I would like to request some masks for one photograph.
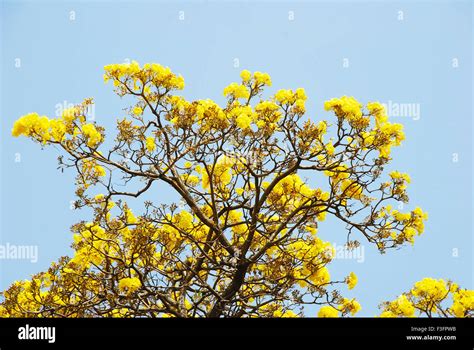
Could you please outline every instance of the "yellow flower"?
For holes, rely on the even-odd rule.
[[[255,82],[259,85],[264,85],[271,86],[272,83],[271,80],[270,76],[266,73],[262,73],[257,71],[258,72],[254,72],[254,76]]]
[[[252,121],[250,117],[249,118],[246,114],[242,114],[237,117],[236,122],[237,126],[242,129],[244,130],[249,129]]]
[[[136,224],[138,221],[136,217],[133,213],[131,209],[127,207],[124,211],[124,215],[125,219],[128,224]]]
[[[182,90],[184,87],[184,79],[180,76],[175,75],[169,68],[155,63],[150,64],[148,63],[141,67],[135,60],[130,63],[112,64],[104,66],[105,73],[104,80],[106,83],[109,79],[113,79],[114,85],[119,90],[125,91],[127,90],[125,86],[127,82],[131,82],[131,86],[129,88],[136,90],[140,88],[138,76],[140,76],[147,80],[152,81],[158,85],[158,86],[166,88],[170,90],[175,89]]]
[[[232,83],[224,89],[224,96],[227,96],[232,95],[235,99],[242,98],[247,98],[250,96],[250,92],[248,90],[246,86],[235,83]]]
[[[345,312],[343,313],[349,312],[352,314],[350,315],[355,315],[357,312],[361,310],[361,306],[355,299],[351,299],[343,298],[342,302],[339,307],[341,312]]]
[[[415,309],[412,303],[407,299],[406,295],[402,294],[396,299],[393,303],[394,308],[398,310],[402,315],[407,317],[411,317],[414,315]]]
[[[339,316],[338,310],[335,308],[331,306],[322,306],[319,311],[318,313],[318,317],[323,318],[335,318]]]
[[[102,138],[101,134],[100,134],[92,123],[90,123],[82,125],[81,130],[84,135],[87,139],[87,145],[92,148],[96,147],[98,143],[100,143],[102,139]]]
[[[348,285],[348,289],[352,289],[357,285],[358,279],[354,272],[351,272],[347,278],[346,277],[346,282]]]
[[[470,311],[474,310],[474,290],[459,289],[453,292],[453,304],[450,309],[456,317],[465,317],[466,311]]]
[[[25,116],[14,122],[14,124],[12,130],[12,136],[17,137],[21,135],[29,133],[29,127],[27,123],[26,124],[26,120]]]
[[[301,100],[306,101],[307,98],[306,93],[304,88],[297,88],[295,92],[296,98]]]
[[[306,110],[305,105],[305,101],[302,99],[297,99],[295,104],[294,109],[295,113],[302,114],[304,114]]]
[[[379,317],[384,318],[393,318],[398,316],[391,311],[383,311],[380,315]]]
[[[95,165],[94,167],[95,173],[98,177],[102,177],[106,175],[106,171],[105,170],[102,166],[98,165]]]
[[[324,201],[327,201],[330,197],[330,193],[328,192],[322,192],[319,198]]]
[[[132,114],[136,116],[139,116],[143,114],[143,109],[137,106],[132,109]]]
[[[183,174],[182,176],[185,181],[187,185],[195,187],[199,182],[200,180],[198,176],[194,175]]]
[[[243,82],[246,83],[251,79],[251,72],[247,70],[243,70],[242,72],[241,70],[240,77],[241,77]]]
[[[333,146],[332,142],[329,142],[329,143],[325,145],[326,150],[329,155],[333,155],[335,151],[335,147]]]
[[[297,318],[298,316],[296,313],[291,310],[287,310],[284,312],[283,313],[281,309],[279,309],[275,311],[274,310],[273,317],[278,318]]]
[[[295,96],[291,90],[281,89],[279,90],[278,90],[274,97],[276,101],[282,104],[290,103],[290,104],[294,103],[295,99]]]
[[[361,117],[362,113],[361,109],[362,105],[353,97],[343,96],[340,98],[334,98],[330,100],[325,102],[324,105],[325,110],[333,110],[337,116],[347,118],[349,119]]]
[[[409,174],[403,173],[397,171],[393,171],[389,173],[390,177],[394,180],[401,180],[406,182],[409,183],[411,182],[411,178],[410,178]]]
[[[54,140],[60,142],[64,140],[65,139],[66,127],[62,120],[58,119],[57,119],[50,120],[51,135],[53,136]]]
[[[388,117],[386,114],[385,108],[381,103],[377,102],[370,102],[368,103],[367,104],[367,108],[370,114],[374,116],[375,118],[377,128],[378,127],[384,123],[388,122]]]
[[[17,137],[21,135],[28,136],[32,136],[39,141],[44,143],[50,140],[51,136],[50,129],[50,120],[45,116],[40,116],[36,113],[31,113],[23,116],[15,122],[12,131],[12,136]],[[58,127],[56,124],[56,128]]]
[[[210,188],[210,181],[208,173],[212,171],[212,179],[214,182],[215,186],[221,187],[229,184],[232,179],[232,175],[231,168],[234,163],[233,163],[232,159],[226,156],[221,156],[218,160],[214,168],[209,166],[201,169],[202,180],[202,184],[203,188],[208,189]]]
[[[411,292],[414,296],[428,298],[434,301],[439,301],[446,297],[447,291],[448,293],[446,282],[441,279],[437,280],[432,278],[425,278],[420,281],[415,283],[414,287]]]
[[[153,152],[156,148],[155,139],[154,137],[147,137],[146,140],[146,148],[149,152]]]
[[[189,230],[193,228],[193,215],[187,211],[184,210],[174,216],[174,220],[176,223],[177,227],[183,230]]]
[[[119,281],[119,285],[118,285],[120,292],[124,292],[128,295],[134,292],[139,289],[142,286],[141,281],[136,277],[132,277],[134,278],[124,278]]]
[[[330,282],[330,274],[328,269],[324,266],[325,267],[320,268],[314,273],[310,276],[310,279],[313,283],[318,285],[322,285],[326,284]],[[301,254],[305,251],[302,248],[299,254]],[[329,258],[329,253],[328,256]]]

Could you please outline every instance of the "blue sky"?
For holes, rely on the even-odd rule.
[[[395,297],[423,277],[451,278],[466,288],[473,289],[472,168],[472,79],[473,5],[468,1],[404,1],[400,2],[362,1],[311,2],[263,1],[252,3],[246,1],[218,2],[193,1],[141,2],[76,1],[66,2],[1,1],[1,98],[0,105],[1,127],[0,143],[1,161],[0,244],[37,245],[39,250],[38,261],[0,260],[0,289],[6,288],[11,282],[47,268],[50,262],[70,253],[71,224],[90,217],[89,212],[70,210],[70,201],[74,199],[73,171],[57,171],[58,151],[53,148],[43,149],[26,139],[13,139],[10,134],[13,122],[22,115],[33,111],[53,117],[58,104],[79,102],[85,97],[95,97],[96,121],[112,130],[116,117],[122,117],[126,106],[102,80],[103,65],[134,59],[141,63],[158,62],[183,75],[186,81],[185,96],[190,99],[209,98],[223,102],[222,88],[237,79],[241,69],[268,71],[273,81],[272,89],[305,87],[308,97],[308,115],[315,120],[332,118],[322,107],[325,100],[344,95],[352,95],[364,103],[376,100],[394,105],[409,104],[419,107],[419,116],[393,116],[393,120],[404,124],[407,140],[393,152],[392,168],[409,173],[412,179],[408,209],[419,205],[430,214],[425,233],[414,245],[382,255],[372,246],[365,245],[365,258],[363,264],[351,259],[336,259],[330,267],[331,274],[339,280],[353,270],[359,277],[359,286],[344,295],[357,297],[363,308],[359,316],[376,315],[378,302]],[[319,227],[323,239],[340,244],[345,241],[345,227],[333,220],[329,220]],[[170,192],[162,185],[154,191],[155,200],[169,200]]]

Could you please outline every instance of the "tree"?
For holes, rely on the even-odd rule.
[[[441,279],[426,278],[415,283],[414,287],[408,292],[402,294],[396,299],[390,302],[385,302],[381,304],[382,312],[380,317],[404,317],[423,316],[432,317],[436,316],[443,317],[474,317],[474,290],[467,290],[461,288],[455,283]],[[450,301],[452,301],[451,306],[448,307]]]
[[[86,110],[94,101],[88,99],[54,119],[34,113],[23,116],[13,125],[12,136],[25,136],[42,145],[56,145],[66,154],[59,158],[60,167],[76,170],[76,208],[92,207],[94,215],[91,221],[72,225],[74,256],[61,258],[45,272],[34,275],[30,281],[15,282],[4,294],[0,309],[1,316],[82,317],[114,316],[175,317],[239,317],[300,316],[305,305],[322,305],[320,316],[353,315],[361,308],[357,300],[344,298],[339,289],[345,283],[350,290],[357,284],[357,277],[352,273],[343,280],[332,280],[327,268],[334,256],[332,245],[317,236],[318,223],[330,214],[347,225],[347,247],[355,248],[362,238],[381,252],[413,242],[423,231],[427,215],[419,208],[404,213],[392,208],[399,202],[408,202],[406,189],[411,177],[395,170],[386,175],[384,168],[390,161],[390,150],[404,140],[402,125],[389,122],[382,104],[370,101],[365,107],[352,97],[335,98],[325,102],[324,107],[335,114],[334,122],[304,119],[306,95],[304,89],[280,90],[268,100],[263,98],[264,87],[272,85],[269,74],[242,70],[240,83],[233,83],[224,89],[226,104],[222,107],[210,100],[188,101],[175,93],[184,88],[184,79],[159,64],[132,64],[113,64],[105,67],[104,81],[111,80],[119,96],[133,98],[135,102],[128,110],[129,117],[118,120],[115,139],[107,142],[104,128],[86,119]],[[145,202],[143,212],[136,216],[125,200],[142,196],[158,182],[168,185],[182,201],[182,205]]]

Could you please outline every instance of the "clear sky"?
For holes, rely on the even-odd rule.
[[[13,122],[22,115],[33,111],[53,117],[58,104],[79,102],[85,97],[94,97],[96,102],[95,119],[111,131],[116,118],[122,116],[125,105],[102,80],[103,65],[134,59],[141,63],[158,62],[183,75],[186,81],[185,96],[191,99],[210,98],[223,102],[222,89],[232,81],[238,81],[240,69],[266,71],[272,76],[272,89],[305,87],[308,97],[308,113],[315,121],[332,117],[322,109],[324,100],[349,94],[364,102],[378,100],[392,106],[392,120],[404,124],[407,138],[403,145],[393,151],[393,168],[410,174],[412,178],[409,209],[419,205],[429,213],[425,234],[417,239],[416,244],[382,255],[372,246],[365,244],[363,263],[352,259],[337,259],[329,267],[334,278],[341,279],[353,270],[359,277],[359,286],[344,295],[357,297],[363,308],[359,316],[376,315],[378,302],[395,297],[423,277],[451,278],[466,288],[473,289],[472,162],[472,137],[473,97],[472,82],[473,4],[469,1],[336,2],[248,1],[217,2],[213,1],[121,2],[97,1],[44,2],[1,1],[1,100],[0,245],[34,245],[38,247],[38,261],[0,259],[0,289],[6,288],[11,282],[47,268],[51,261],[71,253],[69,246],[72,239],[69,227],[77,221],[90,219],[90,212],[70,210],[70,201],[74,199],[73,170],[60,173],[57,169],[58,150],[50,147],[43,149],[25,138],[15,139],[10,135]],[[325,240],[342,245],[346,236],[345,226],[328,219],[318,230]],[[162,184],[152,194],[156,201],[169,200],[170,192]],[[396,116],[396,106],[412,106],[407,117]]]

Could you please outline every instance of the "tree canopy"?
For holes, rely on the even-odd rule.
[[[361,307],[357,301],[343,296],[341,288],[354,288],[358,278],[353,272],[340,280],[332,279],[327,267],[334,257],[333,246],[319,237],[318,224],[330,215],[346,225],[346,244],[351,250],[362,243],[372,245],[381,252],[412,243],[423,231],[427,215],[420,207],[404,212],[398,209],[398,203],[408,203],[407,187],[410,182],[409,174],[384,170],[391,160],[391,150],[405,140],[402,125],[390,122],[382,104],[373,101],[363,105],[352,97],[344,96],[326,101],[323,107],[333,115],[330,119],[317,122],[305,116],[307,95],[304,89],[279,90],[269,98],[264,98],[264,89],[273,83],[267,73],[242,71],[240,81],[224,88],[226,103],[222,107],[210,99],[190,101],[176,93],[184,88],[184,79],[167,68],[155,63],[142,65],[134,62],[105,66],[104,81],[111,81],[118,96],[132,98],[134,102],[127,110],[127,117],[116,121],[116,133],[106,137],[105,128],[87,119],[86,112],[94,100],[87,99],[53,119],[33,112],[18,119],[12,129],[12,136],[25,136],[44,146],[55,145],[61,149],[60,166],[76,171],[76,208],[88,207],[94,211],[92,219],[72,225],[74,255],[52,263],[48,271],[36,274],[29,280],[16,282],[1,295],[0,316],[55,317],[284,317],[303,316],[305,305],[321,305],[319,316],[326,317],[355,315]],[[446,316],[472,316],[474,294],[449,282],[426,279],[416,284],[412,291],[382,305],[382,317],[413,316],[415,308],[431,316],[436,310]],[[126,202],[153,190],[157,183],[168,186],[182,200],[180,205],[147,200],[139,214]],[[453,292],[454,306],[443,309],[438,304]],[[437,302],[430,304],[425,301],[436,296]]]

